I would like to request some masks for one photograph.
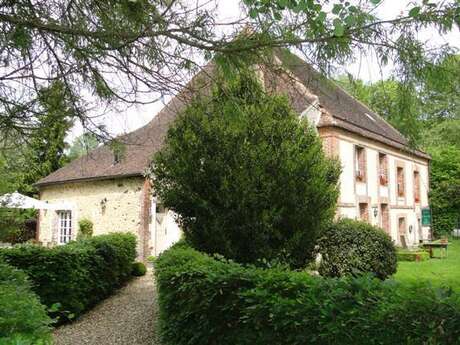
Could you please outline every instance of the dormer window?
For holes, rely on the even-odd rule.
[[[361,182],[365,182],[366,180],[366,164],[365,151],[364,147],[356,146],[355,147],[355,168],[356,180]]]
[[[121,162],[122,156],[120,151],[116,150],[114,150],[114,164],[117,164]]]
[[[126,152],[126,145],[116,140],[114,140],[110,143],[110,147],[113,153],[113,164],[115,165],[119,163],[121,163],[122,159],[123,159]]]

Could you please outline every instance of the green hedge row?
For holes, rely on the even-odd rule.
[[[25,273],[0,261],[0,344],[4,345],[15,344],[29,345],[36,344],[51,344],[51,333],[50,328],[51,320],[48,316],[44,306],[39,302],[38,298],[31,290],[31,285]]]
[[[424,261],[430,259],[430,256],[428,252],[424,251],[397,251],[397,260],[400,261],[417,261],[415,262]]]
[[[391,280],[381,281],[370,276],[340,278],[329,278],[313,277],[304,272],[246,267],[222,259],[212,258],[180,244],[162,254],[155,263],[155,273],[159,290],[160,318],[164,345],[195,345],[209,344],[230,345],[287,344],[292,345],[319,344],[323,345],[376,344],[458,344],[460,337],[460,297],[444,290],[434,290],[426,285],[403,286]]]
[[[108,296],[130,278],[132,270],[132,265],[136,256],[136,242],[135,235],[118,233],[98,236],[87,239],[70,243],[66,245],[49,248],[33,245],[23,245],[1,250],[0,255],[9,264],[25,271],[33,283],[33,289],[40,298],[41,302],[53,310],[50,314],[54,317],[58,316],[60,321],[74,318],[90,307]]]

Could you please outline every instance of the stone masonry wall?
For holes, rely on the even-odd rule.
[[[149,189],[145,187],[145,180],[140,177],[131,177],[112,180],[91,181],[44,186],[40,190],[40,199],[51,203],[62,202],[70,203],[72,207],[72,239],[76,238],[79,220],[86,218],[92,221],[94,225],[94,235],[98,235],[113,232],[130,232],[138,236],[138,256],[143,256],[144,247],[143,242],[144,238],[145,225],[142,218],[147,216],[142,212],[145,196]],[[58,213],[53,210],[41,210],[38,239],[45,245],[51,245],[56,244],[58,237]]]

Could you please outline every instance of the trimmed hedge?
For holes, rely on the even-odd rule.
[[[41,344],[51,344],[51,333],[50,329],[51,320],[48,316],[44,306],[39,302],[38,298],[31,290],[31,285],[25,273],[0,261],[0,344],[20,344],[24,345]]]
[[[136,240],[134,235],[121,233],[102,235],[70,243],[66,245],[49,248],[33,245],[23,245],[1,250],[0,255],[10,264],[25,271],[33,283],[33,289],[40,298],[42,303],[52,309],[51,315],[59,317],[61,321],[74,318],[95,304],[108,296],[131,277],[132,265],[136,256]]]
[[[132,266],[132,275],[135,276],[143,276],[146,274],[147,270],[146,266],[141,262],[134,262]]]
[[[371,225],[366,222],[347,219],[342,219],[332,224],[328,228],[317,241],[317,250],[322,256],[322,261],[318,271],[322,276],[335,277],[340,277],[346,275],[357,275],[371,273],[381,279],[385,279],[395,273],[397,266],[396,249],[390,237],[381,229]]]
[[[400,261],[417,261],[415,262],[425,261],[430,259],[430,256],[428,252],[424,251],[397,251],[397,260]]]
[[[161,255],[155,263],[155,273],[159,290],[160,318],[163,341],[164,345],[197,345],[208,344],[231,345],[257,345],[275,344],[279,345],[332,344],[338,345],[361,344],[371,345],[420,344],[456,344],[460,338],[460,300],[459,296],[444,290],[435,290],[424,284],[405,286],[390,280],[384,282],[369,275],[357,277],[337,278],[313,277],[304,272],[247,267],[222,259],[214,258],[182,246],[172,248]]]

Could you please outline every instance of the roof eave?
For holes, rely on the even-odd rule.
[[[129,174],[119,174],[115,175],[97,176],[77,178],[69,179],[65,180],[38,182],[34,184],[35,187],[40,188],[52,185],[59,185],[73,183],[93,181],[104,180],[117,179],[135,177],[141,177],[145,176],[141,173],[131,173]]]
[[[422,151],[408,147],[408,146],[385,137],[384,139],[380,139],[380,135],[374,133],[364,129],[360,128],[360,130],[353,130],[347,127],[341,125],[340,123],[335,122],[333,123],[329,123],[317,126],[321,128],[332,127],[336,127],[341,129],[364,137],[387,145],[397,149],[413,155],[419,158],[425,159],[429,161],[432,159],[430,155]]]

